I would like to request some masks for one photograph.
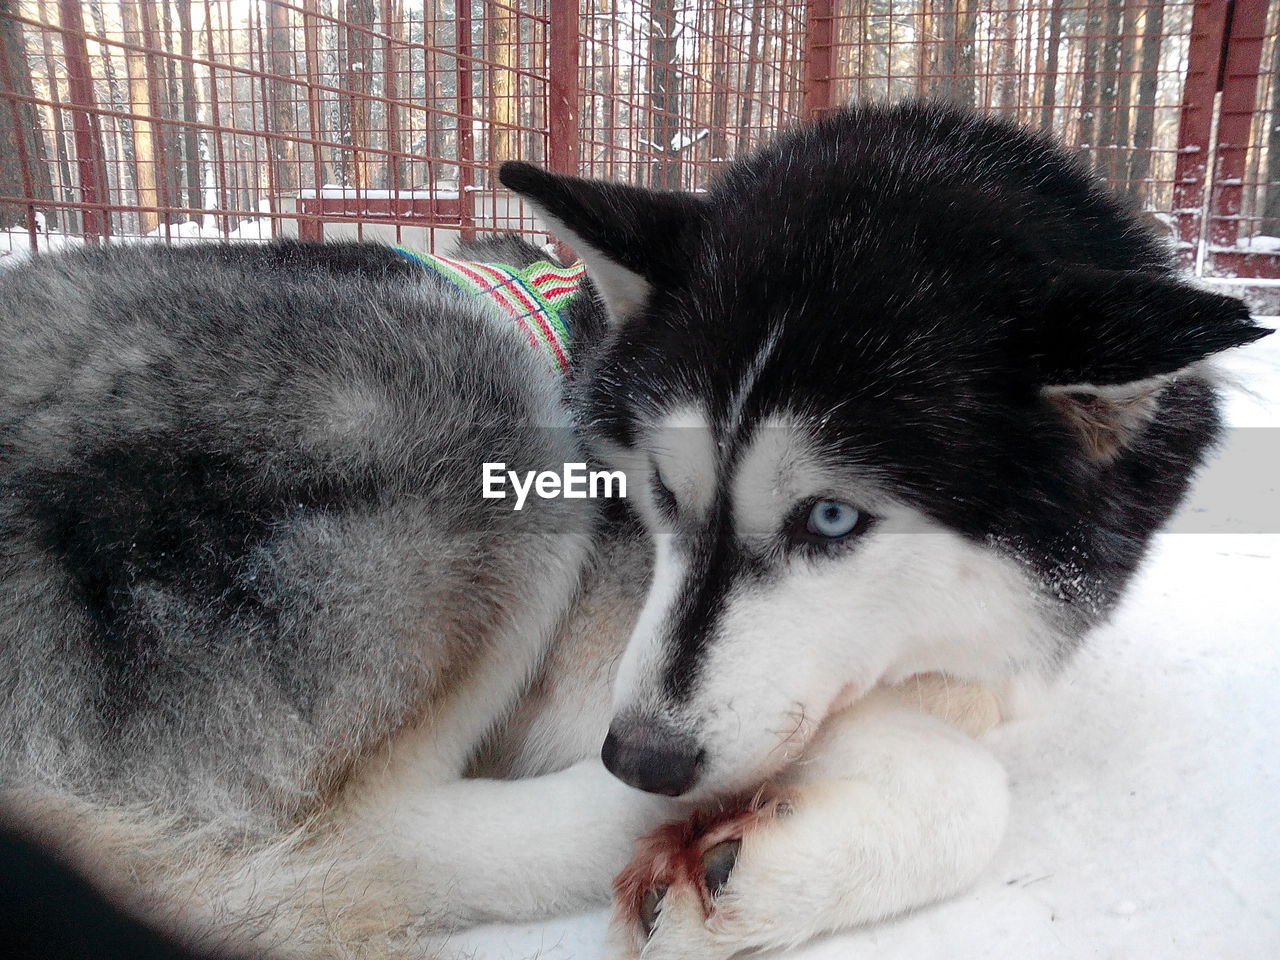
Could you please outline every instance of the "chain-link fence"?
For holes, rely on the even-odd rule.
[[[365,236],[434,247],[475,229],[534,229],[521,206],[494,187],[493,169],[504,158],[523,158],[572,172],[667,188],[698,188],[722,165],[779,129],[853,99],[946,98],[1057,133],[1118,189],[1133,196],[1180,246],[1187,263],[1212,276],[1280,277],[1280,8],[1257,0],[389,0],[0,0],[0,255],[69,243],[152,236],[166,239]]]

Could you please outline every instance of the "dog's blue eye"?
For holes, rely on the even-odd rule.
[[[857,527],[860,517],[859,511],[851,505],[836,501],[824,500],[815,503],[809,514],[807,526],[810,533],[829,539],[836,539],[847,536]]]

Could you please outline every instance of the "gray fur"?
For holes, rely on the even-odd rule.
[[[139,247],[86,251],[42,259],[0,278],[0,720],[0,782],[28,790],[38,786],[102,805],[156,807],[194,827],[264,836],[302,821],[340,786],[354,760],[428,707],[434,692],[464,676],[520,597],[537,588],[539,566],[561,537],[590,529],[591,513],[564,501],[532,501],[522,513],[480,496],[479,464],[495,458],[523,470],[580,458],[557,401],[555,382],[505,322],[427,279],[331,272],[280,247],[260,255]],[[233,549],[210,538],[205,576],[167,568],[121,526],[191,524],[190,511],[234,514],[238,505],[258,513]],[[104,598],[117,615],[109,631],[96,622],[66,543],[85,539],[110,546],[126,570]],[[145,495],[185,471],[207,505],[147,503]],[[113,450],[140,450],[140,486],[120,480]],[[94,534],[92,511],[110,506],[121,522]],[[199,542],[203,526],[165,533]]]

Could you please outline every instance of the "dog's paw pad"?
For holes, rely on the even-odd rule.
[[[641,898],[638,908],[638,921],[646,937],[650,936],[656,923],[662,901],[666,894],[668,889],[667,885],[660,885],[651,888],[645,892]]]
[[[667,824],[641,840],[635,858],[615,881],[615,930],[636,949],[653,935],[665,911],[677,910],[685,918],[679,923],[706,921],[715,912],[717,899],[730,884],[742,851],[744,835],[795,813],[792,800],[771,791],[763,791],[724,808],[696,813],[686,821]]]
[[[703,882],[710,896],[714,897],[727,882],[737,859],[741,844],[740,838],[721,842],[703,852],[702,859]]]

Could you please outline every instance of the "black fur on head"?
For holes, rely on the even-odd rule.
[[[1193,365],[1214,353],[1266,336],[1239,301],[1197,289],[1177,278],[1171,252],[1144,229],[1132,211],[1054,142],[1010,124],[931,103],[847,109],[785,135],[727,170],[705,195],[670,194],[553,175],[523,164],[504,164],[501,180],[535,206],[600,275],[605,296],[630,284],[612,310],[618,322],[598,357],[583,401],[585,417],[621,444],[633,443],[637,425],[678,399],[696,399],[716,420],[769,340],[777,341],[742,411],[748,424],[779,408],[807,411],[840,455],[871,467],[929,514],[968,535],[1033,546],[1037,564],[1056,565],[1054,542],[1079,544],[1078,530],[1091,529],[1092,559],[1128,572],[1152,531],[1171,514],[1219,427],[1214,390]]]
[[[1029,371],[1044,384],[1122,384],[1173,373],[1222,350],[1251,343],[1272,331],[1252,324],[1247,307],[1237,299],[1194,288],[1170,276],[1141,270],[1105,269],[1070,264],[1050,279],[1043,294],[1040,310],[1011,336],[1011,347],[1027,361]]]

